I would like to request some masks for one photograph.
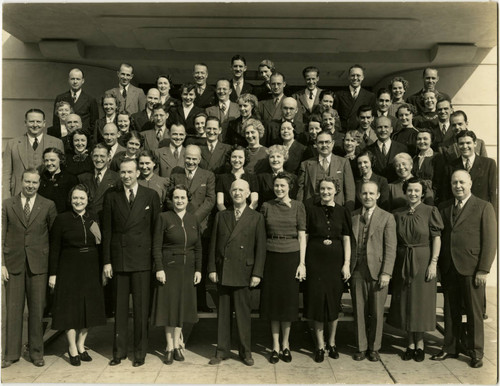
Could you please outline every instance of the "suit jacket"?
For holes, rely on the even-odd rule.
[[[5,266],[10,274],[17,274],[22,272],[27,262],[32,273],[37,274],[43,274],[48,272],[49,244],[49,231],[57,215],[56,208],[54,202],[43,197],[37,193],[28,222],[26,220],[21,200],[21,195],[18,194],[3,201],[2,210],[2,265]]]
[[[225,172],[228,165],[230,152],[231,152],[232,146],[222,142],[218,141],[212,153],[208,150],[208,145],[200,146],[201,150],[201,155],[202,159],[199,165],[202,169],[208,170],[216,174],[221,174]]]
[[[495,212],[491,204],[472,195],[471,195],[453,223],[452,218],[452,213],[455,203],[453,198],[441,204],[439,208],[444,224],[444,229],[441,234],[442,244],[438,264],[442,274],[448,272],[452,262],[460,274],[466,276],[474,275],[478,271],[489,272],[495,258],[497,237],[497,226],[495,218]]]
[[[102,117],[95,121],[93,127],[93,135],[92,139],[95,144],[97,143],[104,142],[104,139],[102,135],[102,131],[103,127],[107,124],[107,120],[106,117]],[[117,115],[115,115],[115,117],[113,121],[113,123],[117,124]]]
[[[374,94],[362,88],[361,88],[356,99],[354,100],[349,89],[340,91],[335,94],[334,107],[338,112],[341,120],[342,131],[346,132],[350,130],[355,130],[358,125],[357,116],[357,110],[362,105],[369,105],[376,109],[376,98]]]
[[[227,136],[228,126],[230,122],[236,119],[240,116],[239,107],[237,103],[231,102],[227,113],[223,116],[218,104],[206,108],[206,114],[209,116],[216,116],[221,122],[221,133],[219,136],[219,141],[225,142]]]
[[[495,161],[489,158],[476,155],[471,169],[469,172],[472,179],[472,186],[471,191],[473,195],[481,199],[490,202],[495,209],[497,205],[497,170]],[[451,174],[456,170],[464,169],[461,157],[453,161],[450,166],[450,171],[447,179],[448,183],[451,179]],[[450,189],[448,198],[452,197]]]
[[[284,170],[293,174],[297,175],[300,168],[300,165],[303,160],[303,155],[306,149],[306,146],[300,143],[295,139],[288,151],[288,158],[284,164]]]
[[[146,97],[142,89],[129,84],[127,92],[127,96],[126,100],[122,97],[121,87],[116,87],[105,92],[110,93],[116,97],[120,104],[120,111],[126,111],[132,114],[136,113],[145,109],[146,103]]]
[[[329,176],[333,177],[339,181],[340,190],[335,197],[336,203],[345,207],[350,210],[354,209],[355,193],[355,184],[350,164],[347,159],[336,156],[332,154],[328,174]],[[297,200],[305,202],[307,200],[318,195],[316,183],[316,172],[319,165],[319,158],[314,158],[302,162],[300,168],[298,179],[299,191],[298,189]]]
[[[152,264],[152,238],[156,219],[160,211],[160,204],[158,195],[154,190],[138,185],[137,193],[132,207],[130,206],[122,184],[107,191],[104,198],[102,234],[103,246],[103,264],[112,264],[114,272],[130,272],[151,270]]]
[[[450,164],[457,158],[461,156],[455,136],[453,136],[447,140],[443,140],[439,145],[438,151],[444,156],[446,163]],[[476,154],[483,157],[487,157],[486,145],[482,139],[477,138],[476,143]]]
[[[375,156],[375,161],[372,167],[373,172],[388,179],[389,184],[390,183],[398,179],[398,177],[392,164],[392,161],[395,155],[402,152],[408,152],[406,145],[400,143],[392,140],[391,145],[386,158],[380,150],[377,141],[367,147],[367,150],[370,150]]]
[[[240,94],[240,95],[248,93],[251,94],[253,93],[253,85],[244,81],[243,84]],[[236,103],[239,97],[234,87],[233,79],[231,79],[230,82],[232,90],[231,94],[230,95],[230,99],[231,101]]]
[[[104,196],[108,189],[121,185],[121,180],[119,174],[108,167],[102,177],[99,185],[96,184],[94,171],[91,173],[85,173],[78,176],[79,182],[87,186],[88,187],[91,199],[88,205],[88,210],[93,212],[99,216],[99,220],[102,221],[102,215]]]
[[[159,148],[160,142],[157,137],[155,128],[147,130],[141,132],[142,135],[144,139],[144,149],[154,151]],[[161,140],[162,141],[170,139],[170,134],[169,130],[165,128]]]
[[[56,104],[61,101],[65,101],[69,103],[73,109],[74,113],[80,115],[82,122],[82,128],[86,130],[90,133],[92,133],[93,126],[96,120],[99,119],[99,110],[97,100],[82,90],[79,97],[74,104],[70,90],[57,96],[54,103],[53,123],[54,127],[59,127],[59,118],[56,114]],[[60,139],[60,132],[59,135],[54,135]]]
[[[244,136],[242,131],[243,123],[241,116],[229,122],[228,127],[227,133],[224,142],[230,145],[239,145],[244,147],[248,147],[248,143]],[[259,120],[259,118],[256,114],[252,114],[251,118]],[[265,139],[266,133],[264,133],[264,137],[260,140]]]
[[[29,168],[39,168],[42,164],[42,159],[40,156],[40,163],[34,165],[30,160],[27,146],[31,147],[27,134],[8,140],[2,158],[3,165],[2,169],[3,199],[18,195],[21,191],[21,185],[22,173]],[[64,147],[63,143],[60,139],[44,134],[38,148],[44,150],[51,147],[55,147],[64,152]]]
[[[131,117],[133,121],[135,127],[137,131],[142,132],[151,128],[152,127],[150,127],[152,123],[149,117],[148,118],[147,110],[145,109],[133,114]]]
[[[215,87],[207,84],[203,93],[204,94],[199,95],[196,87],[195,90],[195,94],[196,96],[194,101],[194,105],[199,108],[204,109],[215,104],[217,100],[215,89]]]
[[[424,91],[422,88],[420,91],[412,95],[407,98],[406,102],[414,105],[417,109],[417,113],[419,114],[425,111],[425,106],[423,101],[422,100],[422,95]],[[438,100],[443,99],[445,99],[451,102],[451,99],[449,95],[445,93],[434,90],[437,92],[437,96]]]
[[[160,200],[160,209],[162,209],[166,201],[167,194],[170,186],[170,180],[153,173],[150,179],[146,181],[141,175],[138,179],[138,183],[143,186],[151,189],[157,192]]]
[[[256,96],[259,101],[265,100],[274,98],[273,97],[270,88],[268,87],[266,82],[264,82],[259,85],[255,85],[254,84],[252,93]]]
[[[208,273],[217,272],[220,284],[225,286],[248,287],[252,276],[263,277],[266,254],[266,243],[267,239],[264,218],[262,214],[251,209],[247,206],[241,215],[240,220],[236,222],[233,209],[225,210],[216,214],[212,231],[208,262]]]
[[[278,105],[274,105],[274,99],[261,100],[258,105],[256,109],[256,114],[261,122],[265,123],[269,122],[273,120],[281,120],[282,116],[282,107],[283,99],[287,96],[283,95]],[[294,122],[303,121],[302,112],[299,108],[298,111],[294,118]]]
[[[282,144],[281,134],[280,136],[281,124],[283,123],[283,119],[282,118],[276,119],[269,122],[265,125],[266,130],[262,138],[260,143],[264,146],[268,147],[277,144]],[[301,137],[305,130],[302,121],[294,119],[293,123],[295,127],[295,138]]]
[[[170,178],[172,171],[175,167],[179,167],[184,168],[185,151],[185,147],[181,147],[180,155],[178,159],[175,158],[169,146],[165,146],[167,147],[162,147],[155,150],[154,153],[158,158],[159,164],[158,171],[159,169],[159,175],[166,178]]]
[[[188,135],[196,135],[196,131],[194,127],[194,119],[197,114],[206,112],[203,108],[197,107],[195,104],[192,108],[187,117],[185,118],[182,104],[181,104],[173,108],[167,120],[167,127],[171,128],[171,125],[178,122],[183,124],[185,128]]]
[[[309,108],[308,101],[309,100],[308,89],[304,89],[299,91],[298,92],[293,94],[292,97],[297,100],[299,109],[301,110],[304,116],[308,116],[312,113],[315,106],[319,105],[320,99],[319,101],[319,96],[323,90],[319,88],[317,88],[317,90],[315,98],[313,102],[312,108]]]
[[[361,141],[358,148],[363,149],[377,141],[377,137],[374,130],[371,128],[369,132],[368,136],[366,140],[363,138],[364,132],[358,125],[357,131],[360,132],[361,136]]]
[[[194,214],[200,224],[202,233],[207,229],[208,217],[214,206],[216,201],[215,186],[215,177],[213,173],[207,170],[202,169],[198,167],[191,181],[188,181],[184,167],[176,167],[172,172],[170,179],[171,179],[171,185],[173,186],[181,184],[187,186],[191,195],[191,199],[187,207],[187,211]],[[169,202],[167,206],[173,209],[173,205]]]
[[[372,279],[377,281],[381,274],[386,274],[392,276],[396,255],[397,244],[396,227],[396,223],[393,215],[376,206],[371,216],[366,245],[367,263]],[[362,208],[359,208],[352,213],[352,230],[356,248],[360,240],[357,240],[361,218]],[[357,253],[355,248],[351,254],[350,268],[352,273],[357,265]]]
[[[388,210],[389,206],[389,186],[386,178],[378,175],[373,172],[369,180],[374,182],[378,185],[378,189],[380,196],[377,202],[378,207],[384,210]],[[356,198],[355,207],[358,208],[362,206],[360,194],[361,193],[361,189],[364,179],[360,178],[355,180],[356,192]]]

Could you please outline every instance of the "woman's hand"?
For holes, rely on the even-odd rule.
[[[302,281],[306,279],[306,269],[305,264],[301,263],[297,268],[295,278],[299,280],[300,281]]]
[[[200,283],[201,279],[202,275],[201,277],[201,272],[195,272],[194,275],[194,285],[198,285],[196,284]]]
[[[163,286],[166,282],[166,275],[164,270],[161,270],[156,272],[156,278]]]
[[[7,269],[6,266],[2,266],[1,277],[2,275],[2,282],[5,282],[9,280],[9,274]]]
[[[350,268],[349,264],[345,264],[342,266],[341,273],[343,277],[344,282],[345,281],[349,280],[351,276],[350,272]]]
[[[430,281],[434,279],[436,276],[437,268],[437,263],[435,262],[431,262],[428,267],[427,269],[426,276],[426,281]]]
[[[49,279],[48,284],[51,289],[54,289],[56,284],[56,275],[53,275],[49,276]]]

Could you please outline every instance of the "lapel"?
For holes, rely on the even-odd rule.
[[[309,111],[308,104],[307,98],[308,100],[308,98],[306,94],[307,93],[307,89],[304,89],[299,95],[299,99],[300,103],[304,106],[305,109]]]
[[[234,103],[235,102],[230,102],[230,105],[228,114],[227,118],[235,118],[239,117],[239,108],[238,104]]]
[[[471,196],[462,209],[458,216],[455,220],[454,225],[451,221],[453,228],[458,227],[461,223],[465,221],[473,214],[476,209],[475,197],[471,195]],[[453,208],[454,204],[455,204],[453,199],[451,208]],[[453,210],[452,209],[450,214],[451,216],[453,212]]]
[[[189,189],[190,193],[193,194],[198,188],[201,185],[202,181],[202,172],[199,167],[198,167],[191,181],[191,183]]]
[[[160,156],[164,161],[167,166],[171,166],[172,167],[176,165],[176,161],[177,161],[171,151],[170,146],[163,148],[166,150],[159,153]],[[182,154],[182,148],[181,150],[181,155]],[[181,156],[180,154],[179,158],[181,158]]]
[[[18,142],[17,143],[18,152],[25,169],[29,169],[27,168],[29,167],[27,150],[28,146],[30,146],[27,133],[23,137],[19,138]],[[45,138],[47,134],[45,133],[42,138]],[[39,146],[41,145],[40,143]]]
[[[242,230],[246,228],[245,222],[246,223],[247,223],[250,217],[250,212],[251,208],[250,210],[247,204],[238,222],[235,221],[235,225],[227,242],[228,243],[239,234]],[[230,217],[228,222],[233,220],[234,216],[234,210],[232,209],[228,211]]]
[[[484,166],[483,161],[480,157],[476,154],[474,162],[469,172],[473,181],[483,177]],[[459,158],[461,164],[463,165],[462,162],[461,158]]]
[[[357,239],[359,231],[359,222],[361,214],[361,209],[354,211],[354,213],[352,219],[352,225],[353,235],[357,242]]]
[[[94,201],[97,197],[101,197],[105,193],[108,188],[112,186],[112,180],[110,170],[108,167],[102,178],[101,183],[97,186]],[[93,174],[92,178],[92,182],[94,185],[96,184],[95,179],[95,174]],[[92,172],[95,173],[95,171]]]
[[[122,185],[122,187],[116,191],[116,200],[117,208],[116,212],[119,213],[122,218],[122,222],[126,225],[128,224],[128,221],[130,217],[130,208],[125,191],[125,189]]]
[[[22,206],[22,203],[20,194],[16,196],[15,197],[13,204],[13,210],[15,214],[16,214],[23,225],[26,228],[28,224],[27,223],[24,214],[24,210]]]
[[[207,158],[209,161],[209,165],[212,166],[217,163],[223,153],[222,146],[219,141],[218,141],[212,153],[211,154],[207,147],[208,158]]]
[[[337,173],[336,173],[339,169],[339,161],[332,153],[331,160],[329,167],[329,175],[335,178]]]
[[[369,226],[368,237],[370,237],[374,232],[377,227],[378,227],[379,221],[378,222],[380,215],[381,215],[380,210],[377,205],[374,210],[371,217]],[[357,237],[357,232],[356,235]]]
[[[281,112],[283,100],[285,97],[285,95],[283,95],[280,101],[277,106],[275,106],[273,113],[271,117],[271,119],[281,119]],[[274,107],[274,104],[273,105]]]
[[[317,160],[318,157],[315,158],[317,159],[312,160],[307,163],[308,173],[310,176],[310,182],[313,190],[314,192],[316,177],[316,167],[320,167],[320,165],[318,159]]]
[[[126,199],[125,195],[122,195],[129,211],[127,220],[125,224],[126,228],[127,227],[131,226],[131,223],[136,220],[141,219],[140,213],[145,210],[144,201],[145,203],[145,188],[141,185],[138,186],[137,194],[135,198],[133,203],[132,208],[130,208]],[[149,210],[153,210],[150,207]]]
[[[32,224],[34,220],[41,211],[41,206],[42,206],[40,201],[41,201],[38,194],[37,194],[29,219],[27,223],[28,228],[31,224]]]

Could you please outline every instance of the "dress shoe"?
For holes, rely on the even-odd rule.
[[[353,359],[356,361],[361,361],[365,359],[366,357],[366,352],[362,351],[358,351],[353,355]]]
[[[172,350],[168,351],[166,351],[166,353],[165,357],[163,361],[164,364],[169,365],[173,364],[173,355],[174,351]]]
[[[430,360],[438,361],[442,361],[451,358],[456,359],[460,356],[457,354],[455,354],[447,353],[442,350],[437,354],[435,354],[430,357]]]
[[[368,353],[368,360],[374,362],[376,362],[380,360],[380,357],[378,351],[371,351],[371,349]]]
[[[120,364],[122,359],[126,359],[126,357],[117,358],[113,357],[113,358],[109,363],[110,366],[115,366]]]
[[[317,349],[315,353],[314,361],[318,363],[320,363],[324,361],[324,357],[325,351],[322,347],[322,349]]]
[[[133,365],[133,367],[139,367],[143,365],[144,365],[145,361],[143,360],[134,360]]]
[[[71,365],[74,366],[80,366],[81,364],[80,355],[72,356],[69,351],[68,352],[69,360]]]
[[[269,359],[269,361],[271,364],[275,364],[279,362],[279,355],[277,351],[273,350],[273,351]]]
[[[242,360],[242,361],[245,365],[249,366],[253,366],[254,365],[254,361],[252,357],[244,357],[240,359]]]
[[[328,353],[328,356],[333,359],[337,359],[339,358],[339,354],[336,348],[336,346],[332,346],[328,345],[326,349],[327,349]]]
[[[488,315],[485,313],[483,313],[483,320],[487,320],[488,319]]]
[[[287,348],[286,347],[283,351],[282,358],[283,361],[287,363],[290,363],[292,360],[292,358],[290,350]]]
[[[2,360],[1,368],[5,368],[9,367],[14,363],[18,362],[19,360],[20,359],[12,360],[4,360],[6,359]]]
[[[415,350],[414,359],[416,362],[420,362],[424,361],[425,357],[425,352],[424,350],[419,348]]]
[[[43,367],[45,364],[43,357],[42,359],[37,359],[33,360],[33,364],[37,367]]]
[[[213,313],[214,311],[213,309],[207,306],[200,306],[197,308],[198,312],[209,313]]]
[[[174,351],[173,357],[175,361],[184,361],[185,359],[182,353],[180,348],[175,348]]]
[[[225,358],[223,358],[215,356],[216,357],[212,357],[209,362],[209,365],[217,365],[222,362]]]
[[[83,351],[85,352],[79,353],[80,360],[85,362],[89,362],[92,361],[92,357],[89,355],[87,351]]]
[[[407,348],[405,352],[402,356],[402,360],[404,361],[408,361],[413,359],[415,355],[415,349]]]
[[[483,362],[482,359],[474,358],[472,358],[470,362],[470,367],[475,368],[479,368],[483,366]]]

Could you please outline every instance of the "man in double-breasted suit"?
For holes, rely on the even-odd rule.
[[[146,97],[143,90],[134,86],[130,83],[134,76],[133,72],[133,68],[131,64],[122,63],[119,70],[116,72],[119,80],[119,87],[114,88],[105,92],[111,94],[120,102],[121,111],[126,111],[132,114],[139,112],[145,109],[146,103]]]
[[[218,139],[221,131],[220,126],[220,122],[217,117],[209,116],[206,121],[205,131],[207,140],[206,145],[201,147],[201,158],[200,167],[203,169],[208,170],[216,174],[223,174],[228,166],[229,156],[232,148],[230,144],[223,143]]]
[[[69,73],[68,84],[69,82],[70,90],[57,96],[54,103],[53,126],[56,126],[60,123],[59,118],[56,114],[56,106],[58,102],[63,101],[70,103],[74,113],[80,116],[82,123],[82,128],[92,134],[95,121],[99,119],[99,111],[96,99],[82,90],[82,87],[85,81],[84,74],[82,70],[78,68],[73,68]]]
[[[38,367],[44,366],[44,353],[42,320],[48,279],[49,231],[57,215],[55,204],[51,201],[37,194],[40,183],[40,173],[35,169],[27,169],[21,175],[21,193],[4,200],[2,207],[2,281],[6,304],[6,319],[5,323],[6,333],[5,349],[3,354],[2,368],[8,367],[19,360],[21,355],[24,305],[27,298],[28,310],[28,329],[29,355],[34,365]]]
[[[159,169],[159,175],[166,178],[170,178],[172,171],[175,167],[184,167],[185,149],[183,143],[186,137],[186,130],[182,123],[176,123],[171,126],[170,131],[170,142],[168,146],[158,148],[153,153],[158,157]]]
[[[169,116],[168,109],[162,103],[158,103],[153,106],[152,115],[152,122],[150,122],[150,125],[145,125],[146,130],[142,131],[141,133],[144,139],[144,149],[154,151],[166,142],[170,137],[170,132],[167,127],[166,123]],[[151,127],[148,129],[146,128]]]
[[[44,131],[46,124],[44,112],[39,109],[29,109],[25,115],[25,119],[26,133],[21,136],[8,140],[2,157],[3,165],[2,178],[3,190],[2,188],[3,199],[18,195],[21,191],[21,180],[23,172],[28,169],[37,168],[42,165],[43,161],[42,156],[45,149],[50,147],[54,147],[64,152],[64,147],[63,142],[59,139],[45,134]]]
[[[350,130],[355,130],[357,126],[357,114],[358,110],[361,105],[369,105],[376,108],[376,98],[374,94],[362,88],[361,85],[364,79],[364,69],[362,66],[355,64],[349,68],[349,90],[342,90],[336,93],[334,103],[334,109],[336,109],[339,114],[341,121],[342,131],[346,132]]]
[[[104,197],[103,218],[103,275],[109,279],[114,277],[115,287],[115,321],[113,349],[113,359],[108,363],[112,366],[120,364],[122,359],[127,357],[129,294],[132,293],[134,322],[133,332],[134,342],[134,355],[133,366],[138,367],[144,364],[148,346],[148,321],[150,301],[150,280],[152,264],[152,238],[155,220],[160,211],[160,203],[158,195],[155,191],[138,184],[137,179],[140,175],[136,159],[124,159],[120,165],[120,175],[122,184],[108,191]]]
[[[382,338],[384,319],[384,306],[388,292],[388,285],[393,271],[396,254],[397,241],[396,234],[396,225],[393,215],[377,207],[377,200],[380,196],[377,183],[372,181],[362,183],[360,197],[363,206],[352,213],[352,230],[356,248],[353,251],[351,259],[351,293],[354,311],[357,346],[357,350],[352,359],[359,361],[367,357],[371,361],[378,361]]]
[[[239,108],[238,104],[230,100],[230,96],[233,92],[229,81],[225,79],[219,79],[216,84],[216,93],[218,100],[216,105],[207,107],[205,111],[208,116],[214,116],[218,118],[221,124],[221,128],[220,141],[225,142],[228,128],[230,122],[236,119],[240,116]]]
[[[485,293],[484,289],[491,266],[495,258],[497,237],[497,227],[494,208],[490,203],[478,198],[471,193],[473,182],[469,173],[464,170],[456,170],[451,177],[452,191],[454,198],[441,204],[439,208],[444,224],[444,229],[441,235],[442,244],[440,256],[438,261],[445,300],[445,344],[441,352],[430,358],[434,360],[444,360],[448,358],[458,358],[459,353],[458,345],[462,322],[462,309],[467,316],[466,338],[468,354],[471,358],[470,366],[474,368],[482,367],[482,360],[484,353],[484,334],[483,311]]]
[[[299,170],[298,183],[299,187],[297,197],[298,201],[304,201],[318,196],[318,184],[324,177],[329,176],[334,178],[338,181],[339,189],[335,197],[335,202],[351,210],[354,210],[355,194],[355,184],[349,160],[332,154],[334,144],[332,134],[328,131],[322,131],[316,136],[316,141],[319,157],[310,159],[302,162]]]
[[[250,193],[248,182],[239,178],[232,183],[230,193],[233,203],[233,208],[218,212],[215,217],[210,246],[208,269],[210,280],[218,284],[219,301],[218,312],[218,334],[216,354],[208,363],[214,365],[219,363],[230,355],[231,341],[231,324],[232,320],[231,299],[233,303],[238,327],[239,341],[239,354],[241,361],[251,367],[254,363],[251,353],[251,316],[250,289],[257,286],[262,279],[266,253],[266,238],[265,221],[263,215],[247,207],[246,201]]]

